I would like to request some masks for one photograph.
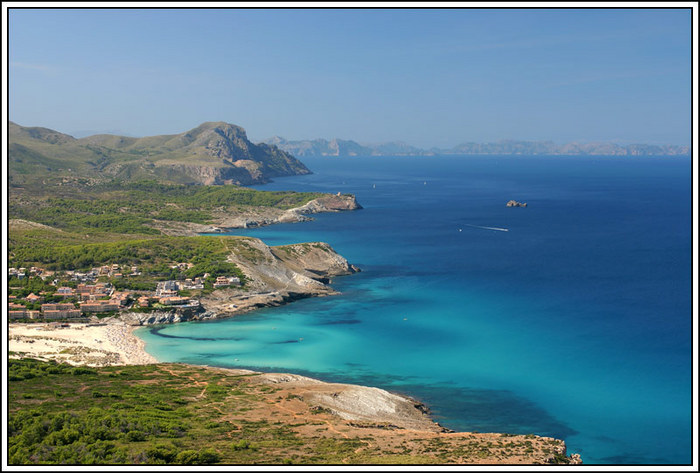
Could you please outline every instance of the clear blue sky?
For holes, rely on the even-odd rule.
[[[341,138],[367,143],[400,140],[420,147],[450,147],[465,141],[487,142],[503,139],[670,144],[689,145],[691,136],[691,11],[687,9],[609,9],[321,10],[285,9],[220,10],[10,9],[9,14],[9,119],[25,126],[42,126],[69,133],[88,130],[141,136],[184,132],[205,121],[225,121],[243,126],[255,142],[276,135],[290,139]]]

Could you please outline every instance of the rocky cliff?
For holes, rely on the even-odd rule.
[[[356,273],[359,270],[331,248],[327,243],[317,242],[273,247],[269,247],[257,238],[239,237],[235,245],[230,246],[229,261],[236,264],[246,277],[246,284],[242,287],[235,287],[216,290],[201,299],[201,310],[175,310],[143,313],[133,312],[122,314],[120,318],[126,323],[134,325],[143,325],[180,322],[192,320],[204,320],[241,314],[261,307],[278,306],[288,302],[308,297],[333,295],[338,293],[329,285],[334,277]]]
[[[276,306],[295,300],[308,297],[333,295],[337,293],[329,284],[334,277],[351,274],[358,271],[356,267],[349,264],[346,259],[335,252],[328,244],[319,242],[275,247],[268,247],[259,239],[249,238],[232,253],[228,259],[237,265],[247,278],[245,289],[232,288],[216,291],[201,301],[207,309],[223,315],[233,315],[250,311],[260,307]]]

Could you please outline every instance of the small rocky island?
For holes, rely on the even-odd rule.
[[[509,207],[527,207],[527,203],[522,202],[518,202],[514,200],[511,200],[507,202],[506,206]]]

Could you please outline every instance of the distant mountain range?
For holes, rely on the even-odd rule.
[[[179,183],[197,184],[237,184],[246,185],[267,182],[272,177],[311,173],[304,164],[290,154],[268,144],[255,144],[249,141],[243,128],[223,122],[206,122],[191,130],[176,135],[163,135],[138,138],[104,134],[89,136],[81,139],[46,128],[26,127],[9,122],[9,183],[16,186],[31,181],[65,177],[76,178],[88,178],[97,181],[114,178],[123,180],[154,179]]]
[[[343,157],[352,156],[422,156],[445,155],[593,155],[616,156],[643,156],[690,155],[690,148],[686,146],[637,144],[621,145],[610,143],[580,143],[556,144],[550,141],[524,141],[506,140],[489,143],[464,143],[449,149],[432,148],[427,150],[414,147],[401,142],[391,142],[376,144],[363,145],[351,140],[334,139],[329,141],[324,139],[290,141],[276,136],[265,141],[299,158],[310,157],[335,156]]]

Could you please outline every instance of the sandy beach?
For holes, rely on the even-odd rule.
[[[46,324],[9,324],[9,344],[10,358],[30,357],[47,360],[54,360],[75,365],[101,366],[157,363],[157,360],[144,351],[144,342],[132,334],[135,327],[116,321],[97,325],[81,323],[71,323],[66,327],[54,328]]]

